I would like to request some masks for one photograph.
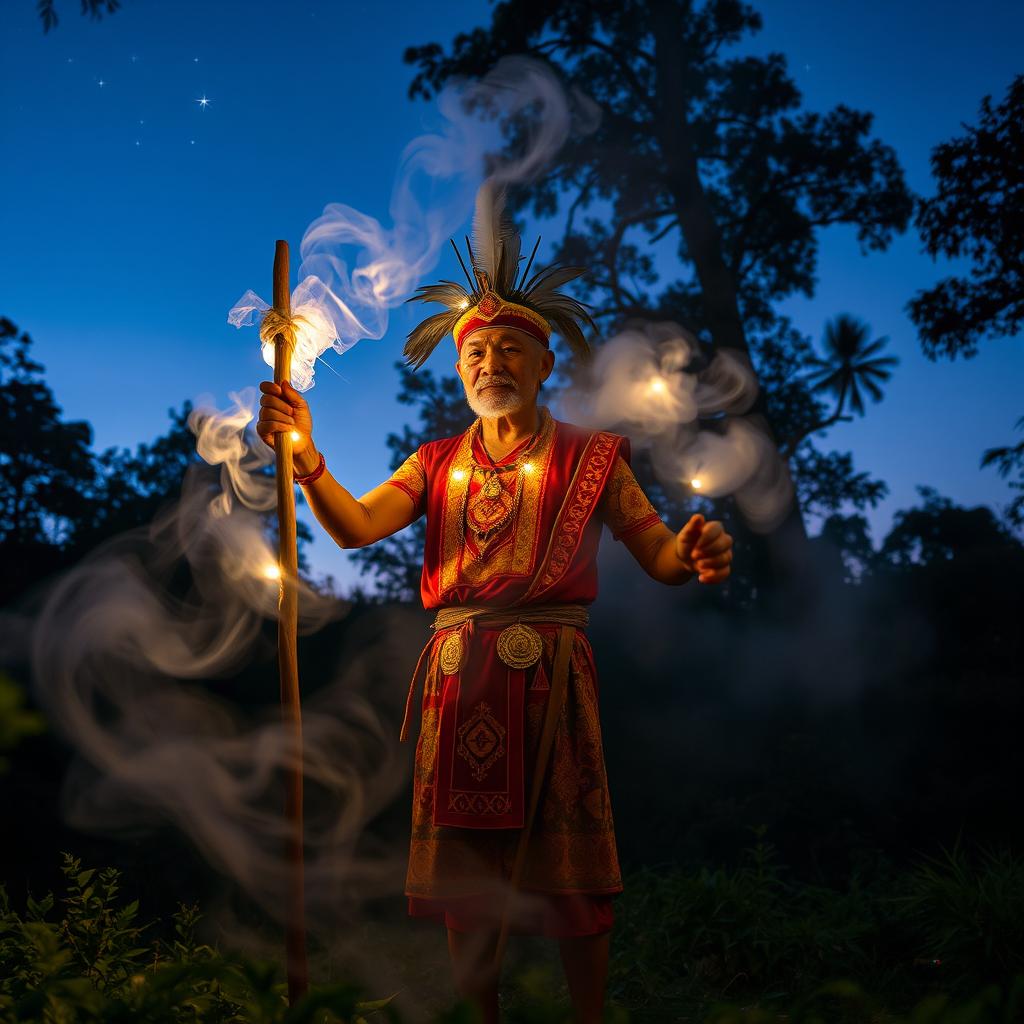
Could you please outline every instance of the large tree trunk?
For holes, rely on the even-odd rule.
[[[686,37],[684,22],[689,5],[673,0],[660,0],[651,7],[655,38],[657,130],[665,167],[665,174],[681,230],[701,287],[705,320],[715,347],[738,349],[753,366],[737,299],[735,281],[725,261],[717,225],[700,180],[696,156],[686,120],[687,94],[684,76],[691,59],[684,49]],[[804,589],[802,577],[809,560],[808,539],[798,502],[794,499],[782,523],[768,535],[757,534],[744,523],[737,523],[738,537],[753,558],[754,577],[776,592]],[[763,387],[747,416],[779,446],[777,434],[772,426]]]

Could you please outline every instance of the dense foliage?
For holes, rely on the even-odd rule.
[[[896,1024],[1011,1024],[1024,1007],[1024,870],[1002,851],[970,858],[959,846],[901,873],[881,860],[861,865],[842,889],[794,884],[761,834],[736,869],[646,869],[630,876],[619,900],[609,988],[609,1020],[618,1022],[687,1019],[717,1024],[784,1020],[838,1024],[875,1020]],[[162,922],[139,923],[139,900],[124,900],[117,869],[82,868],[79,858],[63,855],[64,895],[27,900],[24,916],[14,911],[0,885],[0,1022],[124,1021],[295,1024],[305,1021],[369,1024],[378,1019],[401,1020],[392,996],[370,1001],[357,981],[314,986],[305,999],[289,1009],[280,966],[212,948],[197,936],[201,918],[195,904],[180,904],[163,936],[153,933]],[[511,946],[504,1007],[508,1021],[566,1022],[567,997],[548,955],[533,941]],[[436,1022],[471,1022],[468,1006],[425,1012]],[[382,959],[396,955],[371,928],[367,939]]]

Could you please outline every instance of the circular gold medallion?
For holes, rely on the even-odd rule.
[[[497,639],[497,652],[503,663],[512,668],[523,669],[530,667],[540,658],[543,650],[543,644],[539,633],[532,628],[521,623],[517,623],[502,630]]]
[[[439,661],[442,671],[446,675],[453,675],[458,673],[462,664],[463,648],[461,636],[458,632],[452,632],[442,642],[439,655]]]

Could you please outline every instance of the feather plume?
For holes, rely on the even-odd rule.
[[[443,338],[452,331],[462,312],[461,308],[435,314],[429,317],[410,332],[404,347],[407,364],[417,369],[426,361]]]
[[[442,303],[450,309],[460,308],[465,310],[471,303],[472,297],[465,287],[459,283],[447,280],[443,280],[437,284],[424,286],[420,286],[412,296],[406,302],[418,301]]]
[[[446,311],[428,317],[408,335],[404,350],[408,365],[418,368],[425,362],[442,339],[454,330],[455,325],[466,310],[480,302],[486,289],[491,288],[501,299],[526,306],[545,319],[554,331],[564,338],[573,355],[583,361],[589,358],[591,352],[580,324],[596,331],[596,326],[586,306],[570,296],[559,293],[556,289],[587,272],[584,267],[553,265],[539,270],[528,279],[539,244],[539,238],[520,280],[521,240],[514,224],[505,212],[506,192],[488,179],[478,189],[472,227],[472,243],[466,238],[469,261],[468,270],[454,241],[452,245],[469,283],[468,289],[458,282],[445,280],[433,285],[420,286],[408,301],[437,302],[447,307]]]
[[[489,178],[479,187],[472,224],[473,250],[473,263],[476,270],[486,273],[489,283],[502,294],[507,294],[508,289],[503,293],[498,288],[498,275],[503,249],[510,250],[514,242],[515,250],[513,264],[518,267],[519,239],[514,225],[505,213],[506,192],[504,187],[498,188]]]
[[[586,273],[586,269],[582,267],[552,265],[537,272],[531,279],[527,286],[521,292],[527,298],[539,297],[547,293],[553,293],[555,289]]]
[[[583,361],[590,357],[590,349],[580,326],[580,321],[591,329],[596,330],[596,325],[586,307],[574,298],[561,294],[553,293],[535,299],[530,305],[551,324],[554,331],[558,333],[565,339],[574,355]]]

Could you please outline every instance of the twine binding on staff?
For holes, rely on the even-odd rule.
[[[274,307],[269,307],[263,314],[260,324],[259,335],[261,342],[265,344],[275,344],[277,335],[283,335],[288,346],[294,349],[297,331],[300,325],[311,327],[309,320],[300,314],[293,316],[284,314]]]

